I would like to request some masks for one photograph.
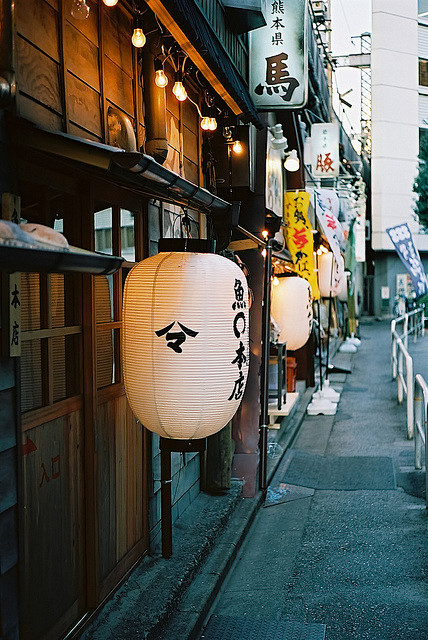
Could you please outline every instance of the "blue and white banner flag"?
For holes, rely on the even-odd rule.
[[[426,275],[420,257],[419,253],[414,244],[411,232],[407,223],[403,223],[394,227],[386,229],[386,230],[400,258],[410,275],[417,297],[427,293],[428,288]]]

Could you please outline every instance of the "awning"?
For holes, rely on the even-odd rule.
[[[228,105],[236,115],[242,114],[242,119],[253,123],[258,128],[262,130],[263,126],[244,80],[202,12],[194,0],[146,0],[146,3],[159,18],[210,83],[214,89]]]
[[[226,201],[159,164],[150,156],[137,152],[127,152],[122,149],[58,132],[53,133],[36,126],[23,119],[16,119],[12,122],[14,143],[26,148],[30,148],[57,156],[64,159],[91,166],[95,170],[107,172],[119,182],[128,186],[131,184],[147,197],[159,199],[175,204],[187,206],[202,213],[215,214],[228,214],[235,220],[234,227],[238,223],[237,216],[239,209],[238,205]]]
[[[142,195],[192,209],[210,216],[218,238],[218,249],[225,248],[229,241],[232,229],[239,223],[240,202],[230,203],[157,163],[151,156],[137,152],[127,152],[122,149],[58,132],[49,132],[23,119],[14,118],[10,123],[14,144],[53,155],[64,160],[86,165],[105,177],[106,171],[110,179],[122,185],[133,188]]]
[[[124,258],[84,250],[76,247],[70,247],[70,251],[52,250],[6,246],[0,244],[0,270],[11,272],[17,271],[24,272],[53,273],[63,273],[76,272],[89,273],[95,275],[104,275],[115,273],[121,266]]]

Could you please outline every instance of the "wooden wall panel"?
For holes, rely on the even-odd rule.
[[[101,137],[87,131],[76,125],[70,122],[69,131],[70,134],[81,138],[95,141],[99,142],[103,139]]]
[[[16,444],[15,417],[15,388],[10,388],[5,390],[0,391],[0,452],[15,446]]]
[[[172,146],[176,151],[180,151],[180,141],[179,118],[167,111],[167,135],[168,145]]]
[[[105,11],[105,18],[103,40],[104,52],[106,56],[131,77],[133,74],[133,47],[131,42],[132,30],[132,21],[126,14],[118,8]]]
[[[64,4],[64,14],[70,23],[84,35],[94,44],[98,46],[99,42],[98,33],[98,12],[96,3],[88,1],[88,5],[90,6],[90,13],[87,19],[83,20],[74,20],[71,14],[71,8],[74,0],[63,0]]]
[[[0,513],[1,513],[14,506],[17,502],[16,477],[16,467],[15,448],[13,447],[1,452],[0,455]]]
[[[198,136],[193,132],[186,127],[188,126],[183,126],[183,146],[184,156],[186,157],[194,163],[198,165],[199,155],[199,143]]]
[[[98,445],[97,467],[99,534],[99,572],[101,580],[107,577],[116,565],[116,501],[115,484],[116,480],[115,463],[115,421],[114,400],[98,405],[96,425],[96,437]]]
[[[127,441],[126,445],[127,455],[127,474],[126,478],[127,486],[127,548],[130,549],[145,535],[143,524],[144,516],[144,503],[143,490],[145,483],[143,476],[145,472],[143,464],[143,430],[140,424],[137,424],[136,419],[125,397],[124,396],[126,416],[126,437]]]
[[[193,163],[185,157],[184,160],[184,175],[186,179],[198,185],[199,179],[199,170],[198,165]]]
[[[24,536],[24,548],[23,639],[40,638],[53,627],[60,636],[79,613],[84,611],[85,595],[82,591],[85,570],[83,534],[84,530],[83,503],[83,430],[81,412],[78,411],[29,430],[25,434],[25,439],[29,438],[32,444],[31,451],[23,456]]]
[[[72,75],[68,74],[67,82],[68,86],[68,105],[70,120],[81,127],[102,138],[100,102],[100,97],[98,93],[94,91],[78,79]]]
[[[137,423],[124,395],[112,399],[100,405],[98,409],[97,429],[98,437],[98,483],[100,530],[100,573],[102,579],[106,579],[109,574],[131,549],[140,541],[144,534],[143,521],[144,517],[143,486],[143,439],[141,426]]]
[[[48,106],[59,114],[61,114],[61,104],[58,68],[57,64],[22,38],[18,37],[16,42],[19,86],[19,90],[37,100],[44,105]]]
[[[132,78],[108,58],[106,56],[105,61],[105,74],[104,83],[105,97],[116,106],[125,111],[132,119],[134,116],[134,110],[133,89]]]
[[[33,1],[35,0],[19,0],[16,4],[16,24],[17,32],[56,61],[60,62],[59,51],[58,22],[58,15],[56,10],[49,4],[43,0]]]
[[[195,106],[188,100],[187,100],[182,103],[182,116],[183,124],[194,133],[198,135],[199,125],[199,117]],[[197,96],[191,92],[190,96],[194,102],[197,102]]]
[[[0,516],[0,574],[4,574],[17,564],[18,558],[17,538],[15,533],[17,530],[17,513],[16,508],[12,507],[4,512]]]
[[[85,37],[70,23],[66,23],[64,38],[65,56],[68,70],[81,79],[98,92],[100,91],[100,85],[98,55],[98,48]]]
[[[127,550],[127,474],[129,472],[126,446],[127,442],[126,421],[126,398],[123,396],[114,400],[115,422],[114,420],[115,438],[115,468],[116,518],[116,561],[119,561],[125,554]]]

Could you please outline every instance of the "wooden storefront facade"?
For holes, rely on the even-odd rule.
[[[0,466],[0,540],[8,538],[9,544],[0,548],[0,639],[53,640],[63,637],[107,598],[139,560],[160,542],[160,468],[158,439],[135,420],[126,399],[122,376],[121,313],[124,281],[134,263],[157,252],[159,238],[179,236],[182,199],[155,197],[125,171],[111,172],[106,158],[113,147],[137,154],[144,149],[147,136],[146,101],[150,91],[142,55],[131,43],[135,6],[125,1],[110,9],[100,0],[89,0],[90,16],[82,21],[71,15],[76,0],[20,0],[16,4],[0,0],[5,29],[0,41],[0,59],[10,58],[9,78],[17,83],[0,112],[0,160],[3,167],[1,187],[4,218],[5,193],[13,194],[21,220],[53,227],[64,234],[71,246],[124,258],[121,267],[111,275],[98,275],[80,272],[45,273],[24,264],[20,276],[21,348],[19,357],[10,357],[4,345],[0,362]],[[170,84],[165,95],[165,133],[168,153],[162,166],[196,186],[210,186],[204,173],[200,113],[208,84],[198,84],[195,64],[186,86],[190,100],[179,103],[171,93],[175,67],[166,59],[165,68]],[[199,491],[199,456],[173,454],[173,519],[177,518]],[[152,58],[162,50],[157,37],[162,35],[184,66],[185,55],[142,2],[146,23],[157,32],[150,42]],[[205,237],[207,217],[189,204],[192,237]],[[3,274],[0,302],[4,319],[8,304],[8,275]],[[6,26],[11,26],[11,39],[7,39]]]

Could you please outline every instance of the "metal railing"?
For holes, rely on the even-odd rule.
[[[406,398],[407,428],[407,435],[408,439],[412,439],[414,430],[414,418],[413,407],[414,387],[413,364],[413,359],[409,354],[398,334],[394,331],[392,335],[393,343],[393,353],[395,350],[395,358],[393,366],[393,378],[397,380],[397,395],[398,403],[402,404],[405,394]]]
[[[416,343],[418,335],[423,336],[425,330],[424,307],[421,307],[392,320],[391,325],[392,353],[391,357],[392,371],[392,376],[395,380],[397,376],[397,367],[398,363],[397,350],[397,345],[396,340],[401,339],[406,350],[408,349],[408,338],[412,333]],[[402,333],[400,334],[398,329],[402,324]]]
[[[425,465],[425,478],[426,504],[428,509],[428,449],[427,426],[428,398],[428,386],[423,377],[419,373],[415,379],[414,417],[415,423],[415,469],[420,470]],[[424,457],[424,465],[423,464]]]
[[[401,404],[406,396],[407,430],[407,437],[412,440],[414,433],[414,383],[413,360],[408,351],[408,339],[409,335],[413,334],[415,343],[419,334],[424,336],[424,308],[421,307],[392,320],[391,325],[391,329],[392,349],[391,353],[392,375],[393,379],[397,379],[397,395],[398,403]],[[399,327],[402,327],[402,334],[399,333]]]

